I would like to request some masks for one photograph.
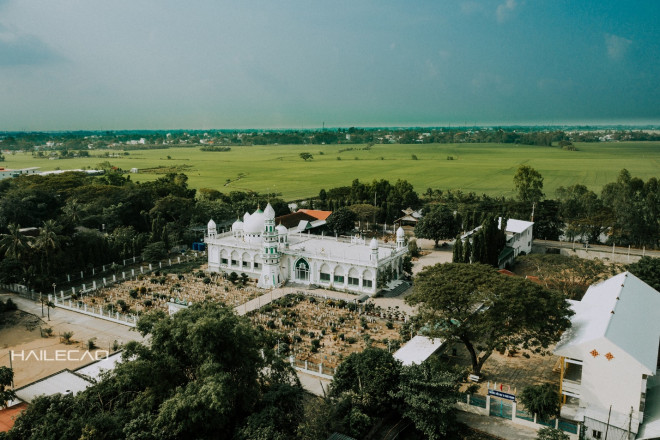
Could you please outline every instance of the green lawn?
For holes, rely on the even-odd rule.
[[[552,197],[557,186],[581,183],[598,192],[603,184],[613,181],[622,168],[627,168],[632,174],[645,180],[660,173],[660,142],[609,143],[577,144],[578,151],[565,151],[556,147],[516,146],[505,144],[472,144],[374,145],[370,150],[338,151],[347,148],[361,149],[363,145],[329,145],[232,147],[231,152],[202,152],[197,148],[174,148],[163,150],[131,151],[129,156],[108,159],[99,157],[59,160],[35,159],[29,154],[6,155],[5,168],[37,166],[44,170],[94,167],[100,162],[107,160],[121,168],[185,167],[191,188],[210,187],[225,192],[233,190],[250,190],[281,193],[286,200],[316,196],[320,189],[348,185],[356,178],[365,181],[382,178],[393,182],[400,178],[410,181],[418,192],[423,193],[427,188],[450,189],[495,195],[513,195],[513,175],[519,165],[526,164],[538,170],[545,178],[545,193]],[[133,181],[154,180],[159,174],[131,174]],[[302,151],[314,154],[313,160],[305,162],[298,156]],[[447,160],[447,156],[453,156],[455,160]],[[226,186],[227,179],[233,181]],[[102,152],[90,151],[95,155]]]

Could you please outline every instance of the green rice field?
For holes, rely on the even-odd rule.
[[[577,143],[578,151],[567,151],[554,147],[526,146],[506,144],[475,144],[375,145],[368,150],[362,145],[319,145],[235,146],[228,152],[203,152],[197,147],[130,151],[130,155],[110,158],[100,157],[106,150],[90,150],[92,157],[57,160],[35,158],[29,153],[5,154],[6,160],[2,165],[8,168],[40,167],[42,171],[58,169],[95,168],[98,163],[106,161],[125,170],[137,167],[139,174],[130,174],[133,181],[154,180],[168,171],[185,172],[189,177],[189,185],[194,188],[208,187],[224,192],[236,190],[249,190],[280,193],[285,200],[299,199],[317,195],[320,189],[348,185],[356,178],[368,182],[374,179],[386,179],[392,182],[402,178],[411,182],[420,194],[428,188],[513,196],[513,177],[519,165],[524,164],[536,169],[545,177],[544,190],[548,196],[553,196],[557,187],[580,183],[598,192],[604,184],[615,180],[621,168],[627,168],[632,175],[645,179],[660,176],[660,142]],[[302,151],[313,154],[313,160],[305,161],[298,156]],[[339,152],[348,148],[353,150]]]

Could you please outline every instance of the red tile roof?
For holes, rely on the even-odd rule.
[[[300,209],[296,212],[302,212],[307,214],[310,215],[318,220],[326,220],[332,213],[332,211],[311,210],[309,209]]]
[[[26,409],[27,409],[28,405],[27,403],[22,402],[18,404],[13,406],[6,409],[0,410],[0,432],[7,432],[13,427],[16,417]]]

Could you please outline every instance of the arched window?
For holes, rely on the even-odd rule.
[[[358,287],[359,285],[359,273],[355,268],[351,268],[348,274],[348,285],[351,286]]]
[[[331,273],[332,273],[330,268],[327,264],[323,264],[321,267],[319,276],[320,282],[325,283],[330,283],[331,277]]]
[[[305,259],[301,258],[301,259],[297,260],[295,264],[296,279],[302,281],[308,281],[310,272],[309,265]]]

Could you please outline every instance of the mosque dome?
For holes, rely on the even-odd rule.
[[[208,222],[207,227],[209,230],[214,229],[216,229],[216,224],[212,219]]]
[[[288,232],[288,230],[284,225],[280,224],[276,227],[276,231],[277,231],[279,235],[286,235]]]
[[[264,212],[258,209],[244,222],[244,230],[245,234],[254,235],[260,235],[264,231],[265,227],[265,217]]]
[[[243,217],[243,221],[244,223],[247,222],[250,217],[250,214],[247,212],[246,212]]]
[[[406,237],[405,236],[405,233],[402,227],[401,226],[397,229],[396,234],[397,239]]]
[[[371,242],[370,243],[370,249],[373,250],[379,249],[378,248],[378,242],[376,238],[372,238]]]
[[[232,231],[234,231],[243,230],[244,224],[243,222],[238,219],[232,224]]]

